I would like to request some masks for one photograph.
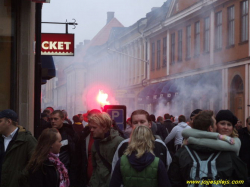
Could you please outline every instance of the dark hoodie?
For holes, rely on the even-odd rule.
[[[133,153],[129,156],[127,156],[129,161],[129,162],[134,169],[140,172],[142,171],[154,161],[155,156],[152,154],[148,152],[141,157],[140,158],[136,158],[136,153]],[[158,179],[158,186],[161,187],[167,187],[171,186],[168,178],[167,171],[162,161],[160,160],[159,159],[158,171],[158,175],[157,173]],[[120,187],[123,183],[123,179],[120,168],[120,158],[117,162],[115,167],[113,173],[110,183],[110,187]]]

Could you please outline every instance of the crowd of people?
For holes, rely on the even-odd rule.
[[[125,129],[120,129],[108,114],[97,109],[91,110],[84,114],[73,115],[73,124],[64,110],[55,110],[51,107],[47,107],[42,113],[40,125],[36,127],[34,136],[18,123],[18,117],[15,111],[8,109],[0,112],[0,169],[0,187],[9,187],[27,186],[34,187],[110,187],[160,187],[209,186],[250,186],[250,116],[246,120],[246,127],[242,127],[242,122],[229,110],[221,110],[215,115],[213,111],[196,109],[190,114],[189,121],[184,115],[174,116],[167,113],[162,116],[156,117],[144,110],[135,110],[127,120]],[[88,125],[83,125],[84,120]]]

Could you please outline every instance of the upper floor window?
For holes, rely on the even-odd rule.
[[[166,61],[167,57],[167,39],[165,36],[163,39],[163,67],[167,66],[166,65],[166,63],[167,59]]]
[[[195,55],[199,55],[200,53],[200,22],[199,21],[195,23],[195,52],[194,50],[195,54]]]
[[[191,56],[191,25],[190,25],[186,27],[186,58],[190,58]]]
[[[157,69],[161,68],[160,67],[160,60],[161,46],[161,42],[159,39],[157,42]]]
[[[232,6],[228,8],[228,46],[231,46],[235,44],[234,38],[235,32],[235,21],[234,23],[235,17],[235,13],[234,6]]]
[[[216,27],[215,30],[216,28],[215,35],[215,48],[217,49],[221,49],[222,47],[222,11],[221,11],[217,13],[216,14],[216,18],[215,16],[216,20],[215,19],[216,23]]]
[[[182,30],[179,30],[178,33],[178,60],[179,62],[182,61]]]
[[[172,33],[171,36],[171,63],[173,64],[175,61],[175,33]]]
[[[209,52],[210,48],[210,19],[208,16],[206,19],[205,17],[204,23],[205,21],[204,26],[204,52],[207,52],[205,53]]]
[[[151,64],[151,70],[154,70],[155,68],[155,43],[152,43],[151,47],[152,45],[152,51]]]
[[[245,0],[241,2],[241,42],[248,41],[248,0]]]

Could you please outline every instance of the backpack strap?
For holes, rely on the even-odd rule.
[[[184,147],[186,148],[189,154],[195,163],[197,163],[196,174],[194,181],[195,180],[200,180],[199,172],[200,170],[200,165],[199,161],[200,159],[197,154],[196,152],[194,153],[194,151],[189,149],[188,146],[185,145]],[[198,186],[196,183],[195,186]],[[195,154],[196,153],[196,156]]]
[[[100,153],[100,147],[99,146],[100,140],[95,140],[94,143],[94,145],[99,156],[106,168],[108,169],[109,173],[111,173],[112,166],[111,165]]]
[[[207,175],[209,179],[213,179],[212,170],[211,166],[211,162],[216,160],[220,154],[222,152],[217,153],[216,155],[214,155],[213,154],[214,154],[214,152],[210,157],[212,156],[213,155],[213,157],[210,159],[212,160],[208,160],[208,174]]]

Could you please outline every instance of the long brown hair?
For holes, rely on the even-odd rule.
[[[47,155],[49,154],[51,146],[56,142],[57,138],[57,133],[59,133],[57,129],[53,128],[48,128],[44,130],[43,131],[38,140],[38,141],[37,145],[35,149],[27,166],[27,169],[30,170],[35,171],[40,167],[42,166],[43,162],[47,159]]]

